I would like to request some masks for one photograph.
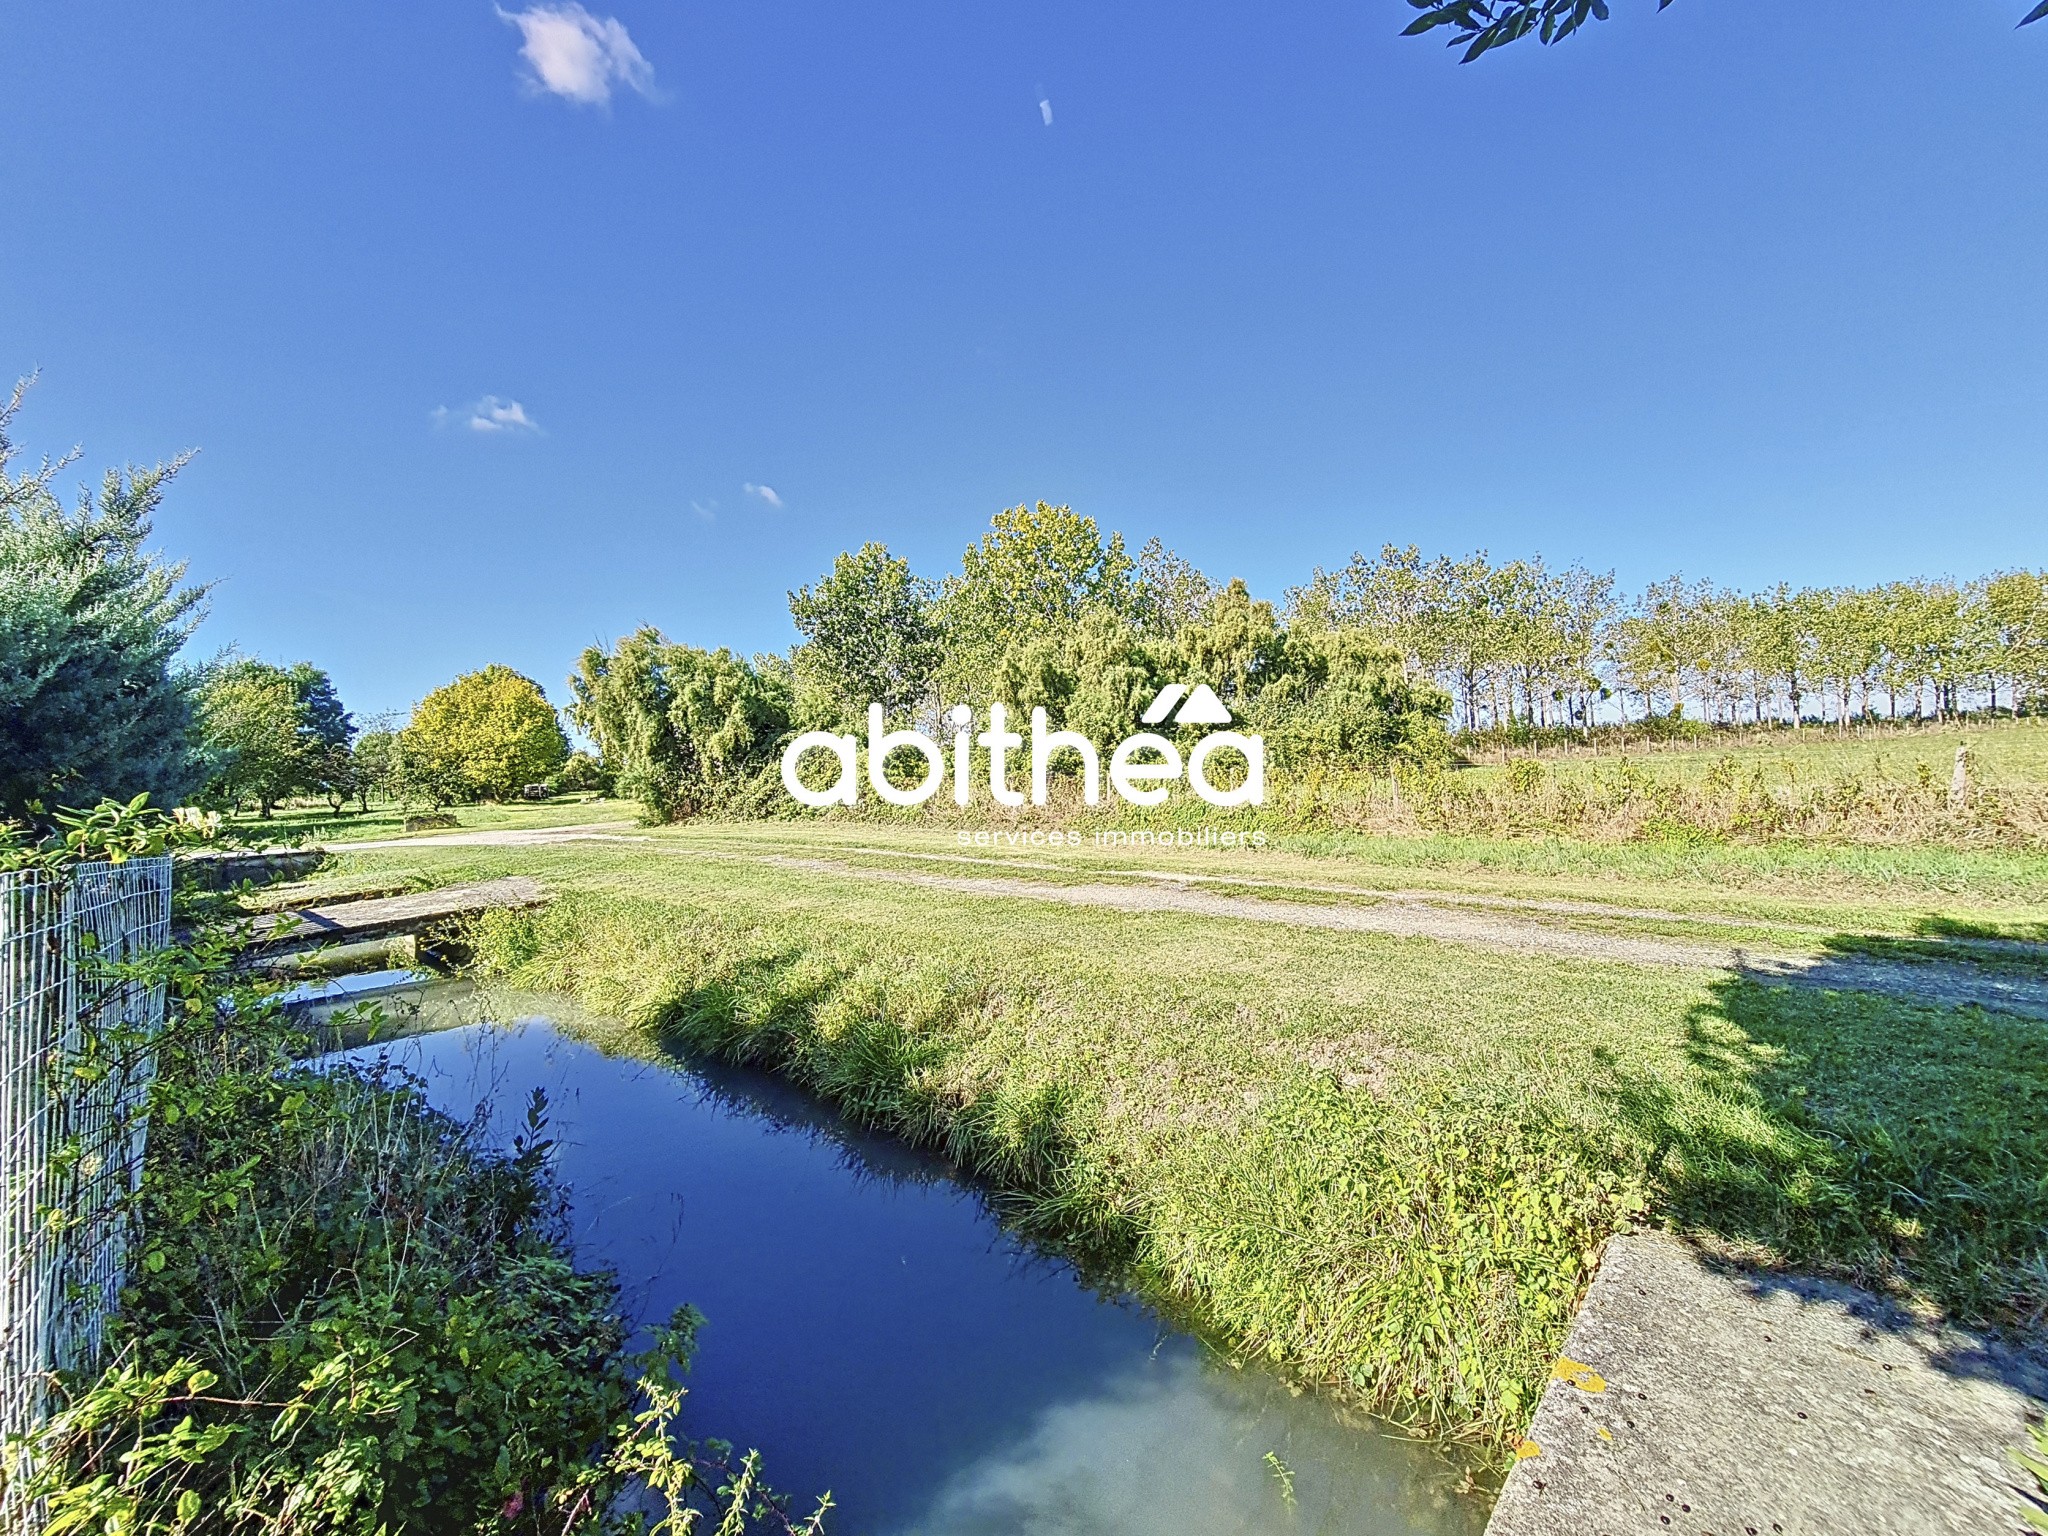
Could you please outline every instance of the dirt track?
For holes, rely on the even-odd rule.
[[[1411,891],[1373,905],[1330,905],[1237,897],[1188,888],[1176,879],[1145,872],[1148,885],[1062,884],[1035,880],[867,869],[834,860],[768,855],[761,861],[835,875],[973,896],[1042,901],[1136,913],[1171,912],[1293,926],[1427,939],[1519,953],[1657,967],[1733,971],[1771,982],[1872,993],[1949,1006],[1971,1004],[2048,1019],[2048,979],[1949,961],[1892,961],[1849,955],[1780,954],[1666,937],[1589,933],[1495,912],[1431,905]],[[1605,908],[1608,913],[1631,916],[1626,908]]]
[[[1131,870],[1134,883],[1065,884],[1035,879],[868,868],[834,859],[720,851],[713,856],[968,896],[1047,902],[1133,913],[1173,913],[1463,944],[1506,952],[1655,967],[1734,972],[1775,983],[1869,993],[1946,1006],[1976,1005],[2048,1020],[2048,954],[2039,971],[1994,970],[1958,960],[1900,961],[1845,954],[1780,953],[1657,935],[1604,934],[1569,928],[1538,917],[1575,915],[1726,924],[1736,920],[1587,903],[1526,901],[1409,890],[1385,892],[1339,887],[1295,888],[1360,897],[1359,902],[1326,904],[1236,896],[1193,888],[1200,877],[1153,870]],[[540,829],[478,831],[331,845],[331,851],[430,846],[541,846],[574,842],[633,843],[670,856],[707,856],[697,849],[663,844],[615,823]],[[2025,958],[2041,946],[2000,943],[1999,952]]]

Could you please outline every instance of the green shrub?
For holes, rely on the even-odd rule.
[[[555,793],[591,793],[610,794],[613,788],[612,778],[598,758],[591,753],[578,751],[573,752],[550,782]]]

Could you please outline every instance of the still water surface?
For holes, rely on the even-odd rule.
[[[385,1054],[423,1076],[436,1104],[462,1117],[491,1100],[495,1127],[508,1138],[533,1087],[545,1089],[582,1255],[617,1267],[638,1318],[657,1321],[686,1300],[706,1314],[687,1412],[691,1432],[761,1449],[770,1480],[804,1510],[820,1491],[833,1491],[832,1536],[1217,1536],[1247,1532],[1474,1536],[1486,1515],[1448,1461],[1257,1370],[1233,1368],[1136,1301],[1092,1292],[1069,1265],[1010,1237],[942,1161],[854,1128],[772,1077],[702,1064],[609,1057],[540,1015],[505,1024],[462,1024],[350,1053],[359,1059]],[[1267,1456],[1292,1474],[1289,1491]]]

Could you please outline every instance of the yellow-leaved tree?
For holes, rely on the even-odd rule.
[[[416,707],[400,738],[411,786],[441,804],[458,799],[504,799],[517,797],[526,784],[543,781],[560,767],[568,755],[568,744],[555,711],[538,684],[505,665],[493,664],[459,677],[428,695]]]

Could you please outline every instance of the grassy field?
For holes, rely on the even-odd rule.
[[[2048,784],[2048,718],[1865,726],[1843,733],[1831,727],[1810,725],[1794,730],[1720,732],[1689,742],[1636,742],[1621,750],[1612,745],[1555,749],[1522,755],[1506,749],[1482,753],[1469,771],[1483,777],[1501,772],[1498,756],[1534,755],[1560,772],[1582,771],[1595,762],[1625,755],[1641,759],[1661,773],[1698,779],[1708,773],[1717,757],[1733,753],[1745,766],[1760,765],[1771,778],[1811,781],[1837,775],[1917,779],[1922,767],[1946,785],[1957,746],[1968,746],[1974,769],[1992,783]]]
[[[475,935],[481,960],[518,987],[565,991],[659,1045],[769,1064],[863,1120],[939,1146],[988,1180],[1016,1221],[1119,1269],[1222,1342],[1373,1407],[1499,1450],[1520,1431],[1604,1236],[1636,1221],[1670,1225],[1733,1253],[1851,1276],[1961,1319],[2038,1328],[2048,1303],[2048,1060],[2038,1019],[1853,994],[1767,987],[1728,971],[1656,967],[1184,912],[1103,910],[1020,894],[1014,885],[1201,889],[1289,902],[1481,901],[1526,922],[1582,933],[1668,933],[1823,953],[1889,937],[2048,933],[2048,859],[2000,851],[1760,849],[1279,835],[1262,851],[962,846],[955,830],[850,822],[786,822],[650,830],[638,841],[504,848],[419,845],[346,855],[345,872],[402,867],[431,882],[518,871],[540,874],[559,896],[540,914],[495,917]]]
[[[403,828],[407,817],[428,814],[420,807],[407,808],[393,803],[376,803],[365,813],[352,807],[338,814],[323,804],[289,804],[265,820],[250,811],[231,819],[227,827],[232,838],[267,844],[326,843],[332,841],[380,839],[408,835]],[[460,830],[482,830],[513,827],[547,827],[608,821],[632,821],[639,813],[635,803],[584,795],[558,797],[539,803],[516,802],[449,807],[442,814],[454,817]]]

